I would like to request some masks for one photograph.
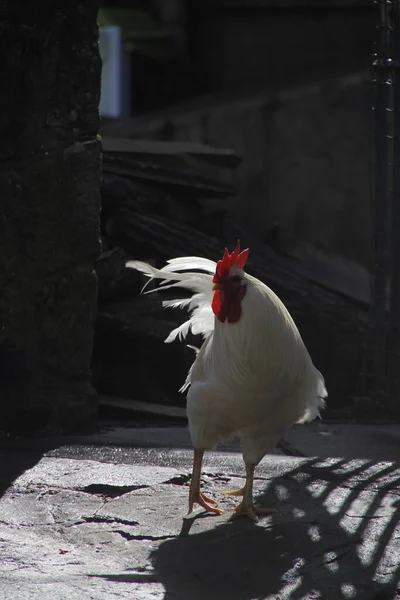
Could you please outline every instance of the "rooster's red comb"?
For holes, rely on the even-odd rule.
[[[241,252],[240,249],[240,240],[238,240],[236,247],[230,255],[226,247],[222,259],[218,261],[216,271],[213,282],[217,282],[221,277],[228,276],[229,272],[232,267],[238,267],[243,269],[246,263],[250,249],[246,249]]]

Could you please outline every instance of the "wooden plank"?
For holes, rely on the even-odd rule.
[[[184,408],[173,406],[139,401],[128,398],[116,397],[101,395],[99,398],[99,404],[103,406],[120,408],[137,412],[160,415],[160,416],[178,418],[187,420],[186,410]]]
[[[104,155],[103,162],[103,172],[141,180],[147,180],[164,184],[170,186],[177,187],[182,191],[186,190],[192,193],[196,192],[198,196],[223,198],[236,195],[237,191],[235,187],[231,184],[218,181],[209,177],[205,176],[199,171],[179,170],[169,168],[159,165],[130,160],[130,161],[119,165],[118,162],[109,160]]]
[[[160,156],[179,156],[188,155],[207,160],[212,160],[213,164],[232,168],[236,168],[240,164],[241,159],[233,150],[224,148],[217,148],[202,144],[190,142],[166,141],[161,141],[130,139],[119,137],[117,138],[105,137],[102,139],[103,151],[107,153],[117,153],[137,155]]]
[[[363,304],[367,307],[370,302],[371,283],[369,273],[365,267],[340,255],[327,255],[311,245],[308,245],[293,253],[293,258],[298,259],[292,264],[298,274],[326,288]]]

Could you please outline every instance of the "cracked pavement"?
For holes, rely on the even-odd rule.
[[[256,502],[279,510],[255,524],[245,519],[230,521],[230,514],[238,500],[221,492],[243,486],[244,468],[237,444],[225,445],[220,452],[207,453],[204,464],[202,489],[219,502],[226,514],[212,517],[199,509],[191,519],[186,517],[189,479],[192,457],[186,429],[174,428],[142,429],[108,428],[98,435],[0,443],[0,598],[7,600],[103,600],[128,598],[134,600],[287,600],[338,600],[349,598],[364,600],[391,600],[400,597],[400,462],[393,461],[395,449],[400,454],[400,427],[394,426],[324,425],[322,429],[317,426],[298,428],[288,438],[306,457],[286,456],[279,452],[266,456],[256,471],[255,486]]]

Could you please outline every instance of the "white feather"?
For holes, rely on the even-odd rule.
[[[170,333],[168,337],[166,338],[165,343],[169,343],[173,341],[178,337],[179,340],[182,340],[186,338],[188,334],[190,327],[190,320],[185,322],[181,325],[172,331]]]
[[[164,301],[162,303],[163,308],[184,308],[191,303],[191,298],[183,298],[185,299],[180,299]]]
[[[184,323],[170,333],[164,342],[169,343],[177,338],[181,340],[185,339],[190,331],[195,335],[201,334],[204,338],[213,331],[214,323],[214,316],[211,308],[212,296],[212,277],[210,273],[215,272],[216,264],[212,261],[198,257],[184,257],[170,260],[167,266],[159,269],[140,261],[130,261],[126,263],[126,267],[136,269],[151,279],[159,280],[159,288],[148,290],[144,293],[152,293],[160,289],[165,290],[176,288],[183,288],[195,292],[191,298],[167,300],[162,303],[165,308],[172,307],[187,308],[191,317]],[[190,268],[205,269],[209,273],[178,272]],[[141,290],[144,291],[148,284]]]
[[[214,274],[216,269],[216,264],[214,261],[204,258],[190,256],[192,257],[183,257],[167,260],[167,266],[163,267],[162,270],[167,272],[187,270],[196,269],[205,271],[211,274]]]
[[[199,353],[199,349],[196,347],[192,345],[189,345],[188,343],[187,347],[193,350],[194,350],[195,354],[197,355]]]

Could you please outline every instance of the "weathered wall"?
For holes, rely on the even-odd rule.
[[[1,10],[0,41],[2,91],[0,97],[0,369],[1,429],[11,428],[37,430],[71,430],[86,426],[95,417],[96,403],[90,383],[90,363],[97,284],[92,264],[99,253],[99,228],[100,144],[96,137],[99,123],[98,108],[101,66],[98,52],[97,1],[27,3],[16,0]]]
[[[228,235],[234,238],[236,225],[243,227],[252,235],[262,240],[273,224],[280,223],[287,237],[312,243],[326,251],[341,254],[369,266],[372,247],[370,201],[369,151],[370,143],[370,88],[368,72],[328,79],[303,87],[279,87],[269,92],[217,102],[197,102],[197,108],[170,110],[162,115],[134,120],[130,132],[131,136],[161,139],[167,134],[169,139],[203,142],[215,146],[232,148],[244,159],[237,171],[238,196],[230,201],[226,226]]]

